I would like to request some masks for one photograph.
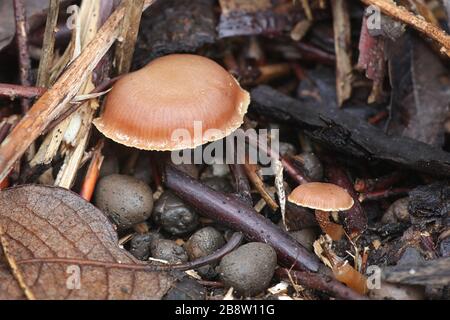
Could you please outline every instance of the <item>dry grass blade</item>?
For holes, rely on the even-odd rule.
[[[58,17],[59,12],[60,0],[50,0],[50,6],[48,15],[44,34],[44,38],[42,48],[42,54],[39,66],[37,78],[37,86],[47,87],[51,84],[49,83],[50,77],[50,69],[53,58],[54,51],[55,37],[56,28]]]

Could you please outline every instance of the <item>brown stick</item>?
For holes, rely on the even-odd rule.
[[[124,39],[120,42],[119,42],[116,48],[116,54],[117,74],[119,75],[128,72],[130,69],[134,52],[135,45],[139,29],[142,13],[142,9],[144,4],[144,0],[125,0],[126,4],[126,12],[122,24],[121,38]]]
[[[5,177],[16,160],[19,159],[31,144],[46,128],[54,119],[67,110],[70,106],[69,102],[78,92],[81,86],[100,60],[109,49],[117,38],[119,31],[119,26],[125,14],[125,8],[122,3],[100,29],[96,36],[86,47],[76,60],[71,63],[52,88],[45,93],[33,106],[11,133],[0,147],[0,181]],[[144,9],[154,2],[147,0]]]
[[[49,87],[50,73],[51,64],[53,59],[55,40],[56,28],[58,17],[59,12],[60,0],[50,0],[50,5],[46,23],[42,47],[42,53],[39,65],[36,85],[43,87]]]
[[[333,19],[334,37],[336,57],[336,89],[338,102],[338,106],[342,106],[343,102],[350,98],[352,91],[352,65],[351,54],[352,50],[351,45],[351,31],[349,11],[347,4],[347,0],[332,0],[331,3],[332,7]]]
[[[17,45],[19,53],[19,63],[20,69],[19,71],[21,84],[25,86],[31,86],[30,78],[31,62],[28,50],[28,46],[27,25],[25,9],[24,5],[22,0],[13,0],[14,7],[15,21],[16,25],[16,29]],[[24,114],[28,111],[30,103],[29,99],[22,99],[21,103],[22,109],[22,113]]]
[[[258,168],[259,167],[255,164],[246,163],[244,166],[248,176],[253,185],[260,194],[261,196],[269,207],[274,211],[278,210],[279,207],[275,200],[272,197],[267,191],[263,181],[262,180],[259,176],[257,172]]]
[[[441,51],[446,54],[450,57],[450,36],[446,32],[414,14],[406,9],[407,8],[397,6],[393,1],[379,0],[361,0],[364,4],[369,5],[373,5],[377,7],[385,14],[410,26],[419,31],[423,33],[430,38],[434,40],[442,46]]]
[[[36,87],[17,85],[12,84],[0,83],[0,97],[5,97],[13,100],[18,97],[19,98],[25,98],[30,99],[38,97],[42,95],[46,92],[46,89],[41,87]]]
[[[21,260],[16,263],[20,264],[43,263],[58,263],[82,265],[86,266],[103,267],[134,270],[153,271],[171,271],[173,270],[184,271],[197,268],[211,263],[220,259],[224,256],[238,247],[242,239],[242,235],[236,231],[225,245],[210,255],[199,258],[193,261],[180,264],[158,265],[152,265],[117,263],[111,262],[79,259],[65,258],[34,258]]]

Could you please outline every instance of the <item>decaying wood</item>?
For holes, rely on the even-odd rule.
[[[56,28],[58,17],[59,12],[60,0],[50,0],[50,5],[45,28],[42,49],[42,53],[39,65],[36,86],[47,87],[51,84],[49,83],[50,77],[50,68],[52,64],[53,56],[54,52],[55,38]]]
[[[351,45],[351,31],[349,11],[348,9],[347,0],[332,0],[333,23],[335,44],[336,62],[336,90],[339,107],[348,99],[351,97],[352,91],[352,58],[351,54],[352,50]]]
[[[0,180],[2,180],[8,173],[14,162],[22,156],[28,147],[46,128],[52,121],[70,107],[68,103],[79,91],[84,82],[100,60],[109,49],[118,37],[120,29],[119,27],[125,14],[125,7],[122,3],[100,29],[96,36],[86,47],[81,53],[79,57],[70,64],[51,89],[46,92],[33,106],[11,133],[5,140],[0,147]],[[145,3],[144,9],[151,5],[154,1],[148,0]]]
[[[21,84],[25,86],[31,86],[30,77],[31,65],[31,61],[28,49],[28,44],[27,25],[25,9],[24,5],[23,0],[13,0],[14,9],[16,26],[16,31],[17,45],[19,53],[19,63],[20,69],[19,71]],[[25,115],[29,107],[30,101],[27,99],[22,99],[21,103],[22,107],[22,111]]]
[[[374,5],[385,14],[402,22],[425,34],[425,35],[439,43],[442,46],[441,51],[445,53],[448,56],[450,56],[450,36],[446,32],[430,23],[421,17],[417,16],[409,11],[405,8],[397,5],[393,1],[385,0],[361,0],[364,4],[369,5]]]
[[[86,102],[75,112],[59,125],[65,127],[63,131],[64,139],[67,145],[65,152],[65,156],[63,165],[56,178],[55,185],[65,188],[71,188],[74,182],[88,143],[93,119],[99,104],[97,99],[93,99]],[[80,50],[84,50],[87,44],[94,39],[98,31],[98,27],[103,21],[101,20],[103,13],[110,15],[112,8],[103,10],[106,7],[107,1],[102,0],[100,1],[88,2],[84,1],[81,6],[77,19],[79,19],[80,29],[79,39],[80,45]],[[87,94],[94,89],[93,76],[93,71],[88,76],[80,91],[81,96]],[[54,150],[56,151],[62,141],[60,139],[59,143]],[[73,139],[65,139],[70,135]]]
[[[144,4],[144,0],[126,0],[126,11],[125,16],[122,23],[121,34],[121,40],[118,44],[116,48],[116,62],[117,74],[122,74],[128,72],[131,66],[136,41],[139,29],[142,13],[142,9]]]
[[[441,259],[430,260],[417,265],[402,265],[383,268],[382,277],[385,281],[397,283],[416,285],[426,285],[445,286],[450,283],[450,258],[439,258]]]
[[[384,160],[422,172],[450,177],[450,154],[427,144],[409,138],[387,135],[381,130],[350,114],[344,110],[337,110],[320,106],[313,103],[306,104],[285,95],[267,86],[260,86],[252,90],[253,112],[268,116],[272,119],[295,124],[303,128],[308,135],[332,148],[344,153],[370,160]]]

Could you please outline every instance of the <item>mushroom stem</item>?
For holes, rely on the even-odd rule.
[[[323,211],[319,210],[316,210],[315,213],[316,219],[319,225],[323,232],[329,235],[333,241],[339,241],[343,236],[345,232],[342,226],[336,223],[331,222],[330,219],[330,212]]]

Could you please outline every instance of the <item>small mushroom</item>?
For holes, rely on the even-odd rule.
[[[94,126],[107,137],[121,144],[145,150],[169,151],[187,149],[191,149],[211,141],[219,140],[227,136],[241,126],[250,101],[249,93],[241,88],[235,78],[217,63],[205,57],[189,54],[172,54],[154,60],[145,67],[135,72],[126,75],[117,82],[107,97],[104,112],[101,117],[94,120]],[[178,132],[188,133],[190,137],[182,138],[174,136],[175,130],[183,130]],[[197,134],[195,130],[195,122],[201,123],[202,134]]]
[[[328,183],[313,182],[301,185],[294,189],[288,198],[289,201],[297,205],[313,209],[315,209],[316,218],[322,230],[329,235],[332,239],[336,241],[341,239],[344,233],[344,230],[341,225],[334,223],[330,221],[330,213],[336,213],[336,212],[350,209],[354,203],[353,199],[346,190],[336,185]]]

